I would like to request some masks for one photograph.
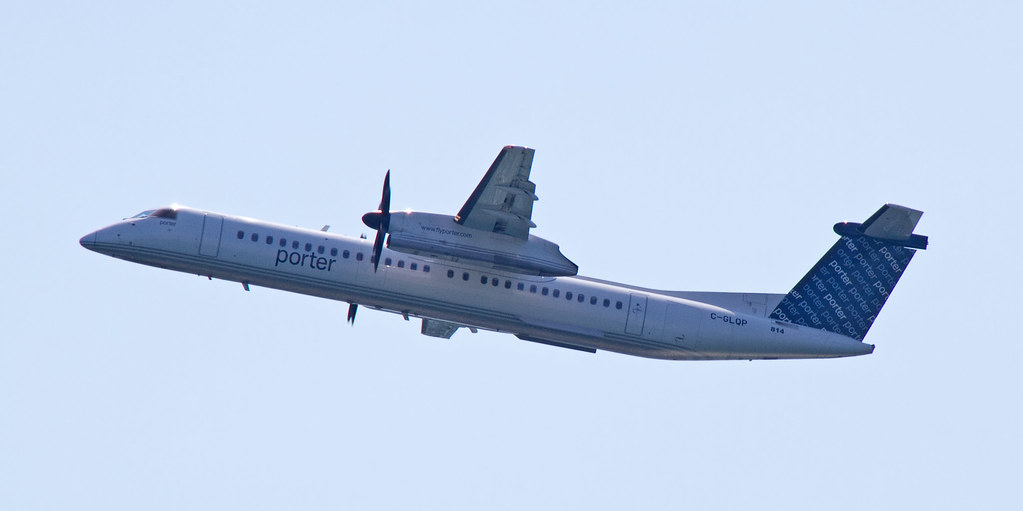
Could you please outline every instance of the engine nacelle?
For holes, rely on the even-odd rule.
[[[446,215],[420,212],[391,212],[387,245],[390,249],[407,253],[459,262],[469,262],[480,265],[527,274],[543,276],[569,276],[577,274],[579,268],[562,254],[558,245],[531,234],[527,241],[506,235],[469,228],[455,222],[454,217]]]

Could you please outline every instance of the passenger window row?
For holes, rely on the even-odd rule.
[[[291,248],[298,251],[301,246],[307,252],[313,252],[313,244],[309,242],[303,244],[296,240],[291,241]],[[288,241],[284,238],[277,239],[277,245],[282,248],[288,248]],[[265,244],[269,245],[273,245],[275,240],[273,236],[269,235],[264,237]],[[326,246],[321,245],[316,246],[316,252],[322,255],[327,252]],[[259,242],[260,236],[258,233],[252,232],[249,237],[252,242]],[[339,251],[336,247],[332,247],[329,251],[330,256],[334,257],[338,256]],[[237,239],[241,240],[245,238],[245,232],[240,229],[237,233]],[[348,250],[344,250],[342,254],[343,258],[347,259],[352,255]],[[356,259],[360,261],[364,259],[362,253],[356,253]]]
[[[399,259],[396,265],[393,264],[392,258],[388,257],[384,259],[384,265],[387,267],[395,266],[398,268],[406,268],[406,261]],[[417,271],[419,268],[419,264],[416,262],[410,262],[408,265],[408,269],[412,271]],[[423,273],[430,273],[430,266],[426,264],[422,265]]]
[[[561,290],[557,288],[552,289],[546,286],[539,286],[535,284],[528,284],[528,293],[557,298],[561,297]],[[419,271],[420,265],[416,262],[410,262],[406,265],[404,260],[398,259],[396,265],[392,258],[388,257],[383,260],[385,267],[407,268],[412,271]],[[501,279],[480,274],[480,282],[484,285],[489,284],[493,287],[500,287],[502,283]],[[568,302],[574,299],[579,303],[587,303],[587,298],[583,293],[574,293],[570,291],[565,291],[565,298]],[[601,305],[606,308],[610,308],[612,301],[606,297],[602,299],[591,295],[588,300],[591,305]],[[510,290],[514,286],[516,290],[525,292],[527,288],[525,282],[514,283],[506,278],[503,282],[503,287]],[[278,238],[277,245],[283,248],[289,246],[286,238]],[[267,234],[264,238],[265,244],[270,245],[274,244],[274,237]],[[340,252],[342,259],[349,259],[352,255],[349,250],[344,250]],[[298,240],[293,240],[290,247],[297,251],[302,244]],[[309,253],[313,250],[313,243],[306,242],[302,248]],[[317,254],[324,254],[327,250],[325,246],[319,244],[316,248]],[[250,233],[251,242],[258,242],[260,238],[259,233]],[[338,256],[339,252],[335,246],[328,250],[332,257]],[[462,281],[469,281],[471,275],[467,272],[461,272]],[[618,300],[614,302],[616,310],[621,310],[624,305],[622,301]],[[356,252],[355,261],[364,261],[363,252]],[[455,270],[449,269],[447,273],[447,278],[454,278],[456,274]],[[239,230],[236,237],[240,240],[245,238],[245,231]],[[422,270],[425,274],[430,272],[430,265],[422,264]]]
[[[292,250],[299,250],[301,246],[306,252],[313,252],[313,244],[309,242],[303,244],[296,240],[292,240],[291,245]],[[323,244],[316,246],[316,253],[323,255],[327,253],[327,249]],[[282,248],[286,248],[289,242],[284,238],[278,238],[277,245]],[[349,259],[353,254],[347,249],[340,252],[342,259]],[[259,242],[260,236],[258,233],[252,232],[249,237],[252,242]],[[274,237],[270,235],[264,236],[265,244],[270,245],[274,244]],[[339,255],[339,250],[335,247],[330,247],[329,252],[330,256],[335,257]],[[355,252],[354,257],[356,261],[364,261],[364,256],[362,252]],[[237,239],[242,240],[247,236],[243,230],[237,230]],[[409,269],[416,271],[420,268],[417,262],[410,262]],[[430,265],[422,265],[422,270],[425,274],[430,272]],[[397,268],[405,268],[405,260],[399,260]],[[385,258],[385,266],[391,266],[392,262],[391,258]]]
[[[528,292],[532,294],[537,294],[538,292],[543,296],[551,296],[555,298],[559,298],[561,294],[561,290],[556,288],[552,289],[545,286],[541,287],[535,284],[528,284]],[[483,286],[488,284],[492,287],[498,287],[502,285],[501,279],[480,274],[480,282]],[[574,293],[566,290],[565,295],[566,300],[570,301],[574,299],[579,303],[585,303],[587,299],[586,295],[582,293]],[[525,291],[527,283],[523,282],[513,283],[511,280],[505,279],[502,286],[506,289],[512,289],[513,285],[517,291]],[[590,295],[588,301],[592,305],[602,304],[606,308],[610,308],[612,301],[607,298],[600,299],[596,296]],[[462,281],[467,281],[471,278],[469,272],[462,272],[461,277]],[[455,278],[456,272],[450,268],[447,272],[447,278]],[[620,311],[625,304],[619,300],[615,302],[615,308]]]

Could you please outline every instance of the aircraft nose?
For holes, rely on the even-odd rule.
[[[96,232],[92,232],[80,238],[80,244],[85,248],[91,250],[95,250],[97,234]]]

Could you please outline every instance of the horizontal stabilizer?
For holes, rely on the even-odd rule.
[[[928,242],[928,237],[912,234],[923,213],[920,211],[893,204],[887,204],[883,206],[862,224],[847,222],[839,223],[834,226],[835,232],[843,236],[854,237],[864,236],[910,248],[926,249]]]

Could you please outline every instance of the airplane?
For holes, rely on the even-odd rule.
[[[841,238],[787,294],[656,290],[577,275],[579,268],[561,253],[559,245],[530,234],[536,185],[529,180],[534,148],[505,146],[456,215],[390,210],[390,171],[385,175],[380,208],[363,216],[363,222],[377,232],[373,241],[319,230],[305,229],[175,205],[145,211],[82,237],[79,244],[90,250],[140,264],[241,283],[245,291],[256,285],[350,303],[347,318],[353,325],[359,305],[421,320],[421,334],[448,339],[461,328],[509,333],[522,340],[592,353],[600,350],[655,359],[684,360],[835,358],[871,354],[875,346],[862,341],[916,251],[927,247],[928,237],[912,233],[923,212],[888,203],[862,223],[837,223],[833,229]]]

